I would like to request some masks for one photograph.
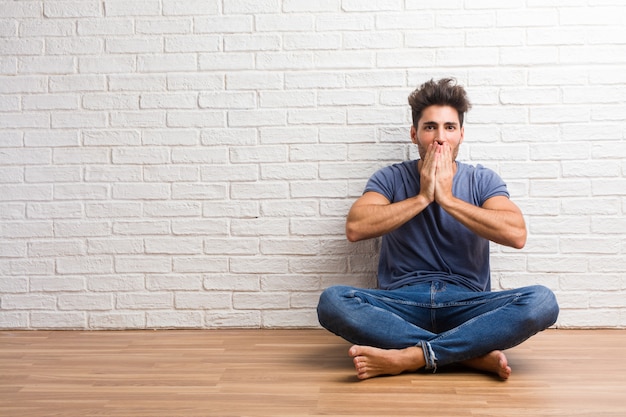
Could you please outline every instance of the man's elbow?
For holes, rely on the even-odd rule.
[[[525,228],[523,228],[523,229],[511,236],[510,245],[512,247],[516,249],[521,249],[525,246],[527,239],[527,233]]]
[[[346,226],[346,236],[349,242],[356,242],[362,239],[362,238],[358,232],[352,227],[348,224]]]

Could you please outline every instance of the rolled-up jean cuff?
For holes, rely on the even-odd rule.
[[[419,345],[422,349],[424,355],[425,361],[425,370],[431,370],[434,374],[437,370],[437,359],[433,350],[430,344],[426,341],[420,341]]]

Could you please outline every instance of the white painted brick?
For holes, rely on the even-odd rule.
[[[145,202],[143,205],[143,214],[149,217],[198,217],[202,211],[202,206],[200,202],[196,201],[170,201],[166,202]]]
[[[198,145],[200,135],[198,131],[189,129],[168,129],[166,130],[142,130],[142,140],[143,144],[157,146],[162,145],[179,146]],[[132,142],[124,144],[132,145],[137,143]],[[131,133],[134,135],[135,132]]]
[[[15,293],[27,293],[28,289],[29,282],[27,278],[23,277],[2,277],[0,280],[0,290],[2,294]]]
[[[282,36],[283,44],[283,48],[288,51],[330,50],[335,50],[340,48],[342,44],[342,38],[339,34],[329,33],[315,33],[311,34],[287,33]],[[345,42],[345,36],[343,41]]]
[[[116,256],[114,269],[116,273],[168,273],[172,271],[172,262],[170,258],[159,256],[151,255],[149,256]],[[168,298],[169,296],[165,295],[160,298]],[[126,304],[121,307],[127,308]]]
[[[309,32],[314,31],[314,16],[305,14],[300,15],[292,14],[285,15],[271,14],[259,15],[255,17],[255,27],[257,31],[262,32],[303,31]],[[246,30],[240,30],[241,33]]]
[[[235,109],[250,109],[255,107],[256,103],[256,97],[254,93],[250,92],[213,92],[211,93],[202,93],[199,95],[198,104],[200,108],[212,108]]]
[[[281,45],[281,38],[276,35],[259,35],[237,34],[228,34],[224,36],[224,52],[231,52],[254,51],[276,51],[280,49]]]
[[[140,254],[144,252],[144,244],[142,240],[138,239],[108,238],[101,238],[103,239],[91,238],[87,239],[87,252],[94,255],[111,254]]]
[[[137,64],[137,69],[142,72],[154,73],[157,72],[169,72],[192,71],[197,68],[197,57],[193,54],[190,53],[186,54],[176,53],[178,54],[156,55],[148,55],[138,57]]]
[[[184,219],[180,220],[172,220],[172,231],[174,235],[208,236],[221,236],[226,235],[227,225],[225,221],[218,219],[199,220],[197,219]]]
[[[113,298],[111,295],[103,294],[62,294],[58,296],[58,303],[57,303],[59,310],[110,310],[113,306]]]
[[[205,316],[205,320],[207,327],[212,328],[259,328],[261,325],[261,314],[258,310],[250,311],[216,310],[207,312]]]
[[[588,217],[581,217],[561,216],[556,218],[552,217],[532,217],[528,223],[528,229],[531,233],[540,235],[547,234],[584,234],[590,232],[590,222]]]
[[[26,167],[24,175],[26,182],[38,183],[47,182],[75,182],[80,180],[81,176],[80,169],[78,166],[74,167],[70,166],[42,166],[40,167]]]
[[[345,78],[344,74],[331,73],[325,72],[302,73],[297,73],[287,73],[285,76],[285,87],[288,89],[329,88],[341,88],[345,86]]]
[[[218,14],[220,8],[219,7],[220,2],[217,0],[193,0],[182,2],[175,0],[163,0],[163,15],[167,16],[172,15],[176,16],[183,15],[203,15]]]
[[[29,221],[27,222],[4,223],[0,225],[0,237],[7,238],[29,238],[37,237],[35,238],[53,237],[52,222],[46,221]]]
[[[89,291],[100,292],[116,292],[139,291],[145,288],[143,275],[115,274],[116,275],[93,276],[87,278],[87,287]]]
[[[103,200],[109,196],[109,187],[102,185],[93,185],[89,184],[85,185],[79,184],[70,184],[66,185],[60,184],[54,184],[54,200]]]
[[[70,74],[74,72],[75,66],[75,59],[72,57],[64,57],[48,56],[46,57],[21,57],[18,63],[18,72],[25,74]]]
[[[4,55],[40,55],[44,50],[44,44],[42,40],[36,39],[0,39],[0,52]]]
[[[86,274],[105,274],[113,272],[113,261],[111,257],[107,256],[74,256],[70,257],[61,257],[56,260],[56,267],[57,273],[63,275]]]
[[[197,310],[214,309],[226,309],[232,307],[232,297],[231,293],[222,293],[218,292],[204,293],[190,293],[178,292],[175,297],[175,307],[178,309],[193,309]]]
[[[578,215],[582,216],[589,215],[617,215],[619,212],[619,201],[616,199],[589,198],[575,199],[571,199],[567,198],[561,202],[563,214],[570,215]]]
[[[348,32],[344,34],[342,41],[342,47],[349,50],[356,50],[365,49],[369,50],[374,49],[389,49],[402,47],[403,38],[401,33],[394,31],[390,31],[388,32],[379,32],[370,34],[356,33]],[[319,48],[322,49],[333,49],[333,39],[326,39],[326,48]]]
[[[213,184],[188,184],[174,184],[172,188],[172,199],[222,199],[226,197],[227,189],[225,185]]]
[[[200,16],[194,18],[194,31],[197,33],[217,33],[221,34],[226,33],[248,33],[253,31],[254,20],[252,16],[226,16],[222,15],[217,17],[209,16]],[[257,30],[262,31],[261,15],[259,15],[257,22]],[[166,24],[170,20],[162,22]]]
[[[133,20],[128,18],[112,19],[111,18],[103,19],[95,18],[97,19],[86,19],[77,21],[77,34],[84,36],[109,35],[117,35],[121,36],[126,35],[133,35]],[[71,35],[70,28],[73,32],[73,25],[64,31],[69,33],[58,33],[59,36],[63,35],[67,36]],[[57,25],[70,23],[62,21],[56,23]],[[107,1],[107,5],[114,4]],[[60,31],[61,27],[56,31]]]
[[[18,201],[22,200],[27,201],[47,201],[52,199],[53,194],[51,186],[41,185],[0,185],[0,201]]]
[[[123,313],[89,313],[88,324],[89,328],[96,330],[100,329],[104,330],[111,329],[109,330],[130,329],[145,329],[145,313],[137,313],[125,312]]]
[[[49,38],[46,42],[46,53],[50,55],[64,55],[68,54],[79,55],[93,55],[102,53],[104,49],[104,44],[101,39],[89,38]]]
[[[134,75],[112,75],[108,77],[110,91],[139,91],[143,92],[150,91],[166,91],[166,81],[167,79],[165,75],[146,75],[142,74]]]
[[[199,55],[199,68],[206,71],[209,70],[252,70],[255,66],[255,54],[251,53],[204,53]]]
[[[11,83],[5,82],[0,83],[0,93],[4,94],[21,93],[43,93],[47,92],[47,82],[45,77],[37,76],[16,76],[11,78]],[[15,62],[15,68],[17,68],[17,59]]]
[[[164,51],[167,53],[205,52],[220,51],[220,38],[216,35],[180,35],[176,36],[166,37]]]
[[[284,276],[282,275],[269,275],[262,278],[261,283],[263,290],[268,291],[314,291],[320,289],[320,283],[318,279],[313,279],[309,276],[289,275]],[[315,294],[318,300],[319,298],[319,294]]]
[[[208,256],[194,257],[189,256],[187,257],[175,257],[173,260],[173,271],[180,273],[223,273],[227,272],[229,267],[227,258],[221,257],[206,257]]]
[[[350,51],[341,50],[339,51],[315,51],[313,58],[314,64],[316,68],[325,69],[369,68],[374,66],[375,58],[375,54],[371,51],[356,50]]]
[[[58,148],[53,151],[53,163],[60,164],[103,164],[109,162],[109,151],[104,148],[86,148]]]
[[[87,168],[84,174],[84,178],[86,182],[126,182],[141,181],[141,168],[137,166],[112,166],[106,165],[104,166],[95,166]]]
[[[113,224],[113,230],[115,234],[128,235],[142,235],[146,234],[151,235],[161,235],[168,234],[170,230],[170,224],[166,221],[119,221]]]
[[[233,305],[235,309],[260,309],[264,310],[271,309],[284,309],[289,307],[289,294],[285,292],[273,292],[269,293],[237,293],[233,295]]]
[[[223,10],[225,14],[250,14],[277,13],[281,8],[281,2],[278,0],[224,0]]]
[[[137,0],[130,2],[119,0],[112,0],[105,3],[105,12],[107,16],[123,16],[134,15],[143,16],[160,15],[160,6],[158,0]]]
[[[84,329],[86,325],[85,312],[64,312],[48,311],[46,312],[33,312],[30,316],[30,324],[33,329],[67,329],[69,330]]]
[[[5,18],[32,18],[41,17],[42,12],[42,8],[41,4],[28,2],[22,2],[2,1],[1,3],[2,7],[0,9],[0,17]]]
[[[240,218],[244,219],[249,218],[254,218],[259,216],[259,203],[252,201],[229,201],[225,202],[207,202],[203,203],[203,216],[210,218],[224,217],[233,218]]]
[[[288,13],[299,12],[328,12],[339,11],[341,5],[339,0],[323,0],[314,2],[310,2],[302,0],[287,0],[283,2],[283,10]]]
[[[188,328],[192,329],[202,327],[202,312],[191,312],[193,311],[185,312],[181,311],[176,313],[166,312],[151,312],[147,313],[147,327],[152,328],[167,328],[165,329],[174,328],[181,328],[185,329]]]
[[[262,218],[246,219],[238,219],[231,222],[230,230],[233,236],[242,236],[246,237],[255,236],[282,236],[287,235],[289,228],[289,223],[287,219],[266,218],[260,217]],[[242,271],[234,271],[238,273]]]
[[[260,142],[263,144],[277,144],[300,143],[313,143],[317,142],[318,130],[316,126],[309,127],[305,126],[299,126],[297,130],[290,127],[263,127],[259,129],[260,133]]]
[[[146,279],[146,288],[152,291],[175,290],[182,290],[189,291],[200,290],[202,287],[202,277],[199,275],[184,274],[186,275],[176,274],[169,274],[167,275],[149,275]]]
[[[260,289],[259,274],[209,274],[204,276],[203,287],[207,290],[226,290],[249,291],[259,291]]]
[[[165,308],[172,308],[174,300],[173,294],[167,293],[121,293],[116,296],[116,307],[119,309],[137,310],[141,309],[150,310]]]
[[[288,197],[288,184],[281,182],[258,182],[254,183],[233,183],[231,186],[231,191],[230,193],[233,198],[241,200],[250,199],[258,200],[279,199],[284,199]]]
[[[160,254],[164,255],[171,254],[198,254],[203,252],[203,244],[201,238],[196,238],[163,237],[159,238],[145,238],[145,252],[148,254]]]
[[[315,309],[286,309],[284,310],[267,310],[262,312],[262,327],[267,328],[279,327],[284,328],[296,328],[305,327],[320,328]]]
[[[262,166],[261,178],[272,180],[299,180],[314,179],[318,177],[318,167],[314,164],[292,164],[288,165],[278,164],[273,165],[266,165]]]
[[[272,217],[288,216],[293,217],[298,217],[315,216],[318,212],[318,208],[316,202],[290,201],[279,201],[271,202],[273,201],[264,202],[261,209],[262,213],[267,216]]]
[[[17,167],[11,167],[9,168],[0,168],[0,183],[19,183],[23,182],[24,178],[24,172],[23,168]]]
[[[236,165],[221,165],[213,164],[210,166],[201,167],[201,178],[205,181],[255,181],[259,179],[258,168],[256,165],[244,165],[240,164]]]
[[[204,111],[198,111],[191,110],[187,111],[168,111],[167,116],[167,125],[171,127],[180,128],[189,128],[194,127],[198,128],[213,127],[220,127],[225,126],[225,116],[223,112],[215,111],[216,112]]]
[[[25,203],[0,203],[0,219],[5,220],[14,220],[25,219],[26,205]]]
[[[12,113],[0,114],[0,128],[11,129],[38,128],[49,128],[51,124],[49,115],[45,113],[38,113],[32,112],[30,113]]]
[[[27,217],[34,219],[54,219],[63,218],[67,219],[71,218],[76,219],[81,219],[83,214],[82,204],[74,202],[61,202],[59,203],[29,203],[27,206]]]

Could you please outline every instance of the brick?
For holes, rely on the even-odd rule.
[[[105,274],[113,272],[113,260],[108,256],[74,256],[70,257],[63,257],[56,260],[57,273],[63,275],[86,274]]]
[[[84,329],[86,325],[85,312],[61,312],[47,311],[45,312],[32,312],[30,318],[30,323],[33,329],[56,329],[60,330],[62,329],[71,330]]]
[[[118,330],[123,329],[145,329],[145,313],[136,313],[124,312],[122,313],[90,313],[88,317],[88,327],[95,330],[104,329]]]
[[[183,15],[189,15],[193,16],[198,15],[203,15],[218,14],[220,2],[216,0],[193,0],[184,2],[180,2],[175,0],[165,0],[163,3],[163,15],[167,16],[170,15],[178,16]]]
[[[151,312],[147,313],[147,327],[152,328],[198,328],[202,326],[203,317],[201,312],[188,312],[178,311],[173,313],[168,311],[169,312]]]

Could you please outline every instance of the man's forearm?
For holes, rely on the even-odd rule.
[[[473,232],[484,238],[499,244],[515,248],[520,249],[525,245],[527,233],[524,219],[520,210],[507,197],[501,196],[492,198],[482,207],[478,207],[456,198],[453,198],[441,205],[443,209]]]
[[[352,242],[381,236],[396,229],[413,218],[426,208],[430,203],[427,199],[420,195],[395,203],[380,204],[376,202],[367,202],[367,200],[358,203],[353,206],[349,212],[346,224],[346,237]]]

